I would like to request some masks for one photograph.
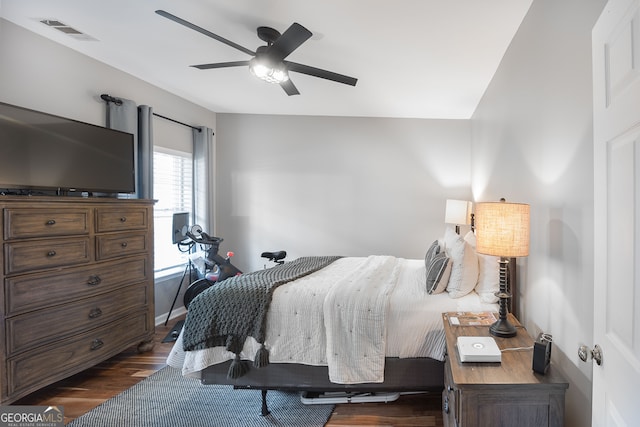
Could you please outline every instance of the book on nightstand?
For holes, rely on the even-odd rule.
[[[493,312],[454,312],[452,313],[448,313],[449,323],[453,326],[488,326],[494,323],[498,320],[497,313]]]
[[[458,336],[456,344],[461,362],[501,362],[501,352],[494,338],[485,336]]]

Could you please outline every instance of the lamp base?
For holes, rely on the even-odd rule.
[[[494,323],[489,327],[489,330],[492,335],[499,337],[507,338],[512,337],[517,335],[517,331],[515,327],[505,318],[501,317]]]
[[[507,290],[508,272],[508,267],[509,259],[505,257],[501,257],[499,261],[500,267],[500,271],[499,275],[500,279],[500,284],[499,291],[495,294],[499,299],[499,319],[490,326],[489,330],[492,335],[505,338],[516,336],[517,332],[516,328],[508,321],[507,316],[508,311],[507,306],[507,302],[511,295]]]

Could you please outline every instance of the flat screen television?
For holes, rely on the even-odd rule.
[[[36,194],[40,191],[44,193],[67,194],[71,192],[114,194],[135,192],[135,169],[134,138],[132,134],[0,102],[0,191],[7,193]]]

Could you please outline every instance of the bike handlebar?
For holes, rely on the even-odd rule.
[[[224,240],[223,238],[213,236],[213,237],[204,232],[201,233],[199,237],[188,231],[187,230],[186,234],[190,239],[196,243],[201,244],[210,245],[214,245],[218,244]]]

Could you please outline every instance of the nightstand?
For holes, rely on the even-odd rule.
[[[532,371],[532,360],[533,350],[503,351],[501,363],[461,363],[455,343],[458,336],[490,336],[488,326],[451,326],[448,316],[454,313],[442,313],[446,338],[447,354],[445,365],[445,388],[443,392],[443,418],[445,427],[504,426],[528,427],[551,426],[561,427],[564,423],[564,406],[565,394],[568,384],[551,366],[545,376]],[[533,346],[533,340],[514,316],[509,314],[509,320],[517,329],[517,336],[510,338],[502,338],[494,337],[500,349],[527,347]]]

